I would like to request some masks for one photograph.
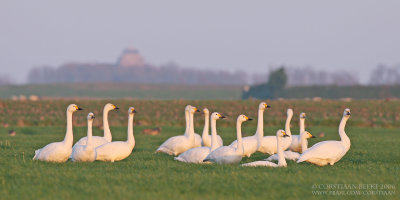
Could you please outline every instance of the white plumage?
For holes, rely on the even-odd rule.
[[[87,117],[88,130],[87,131],[87,143],[84,145],[76,145],[73,149],[71,157],[73,162],[91,162],[95,161],[96,157],[96,153],[95,148],[92,141],[92,127],[93,121],[95,117],[93,113],[91,112],[90,112]]]
[[[202,136],[202,146],[209,147],[211,147],[211,136],[209,134],[209,123],[210,119],[209,110],[206,108],[204,108],[203,111],[205,116],[204,125]],[[216,141],[217,147],[223,146],[223,141],[221,137],[222,136],[216,135]]]

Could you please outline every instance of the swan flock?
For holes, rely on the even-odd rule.
[[[196,106],[188,105],[184,109],[186,125],[185,131],[169,138],[158,147],[156,152],[172,155],[176,161],[199,164],[239,164],[243,157],[248,157],[257,152],[271,155],[265,159],[242,164],[243,167],[287,167],[287,160],[293,160],[297,163],[307,162],[318,166],[333,165],[341,159],[350,149],[350,140],[345,131],[346,122],[351,116],[350,109],[345,109],[339,125],[338,132],[340,137],[339,141],[331,140],[319,142],[308,148],[308,139],[316,137],[306,130],[305,125],[306,113],[299,113],[299,124],[300,130],[299,135],[292,135],[290,123],[294,113],[292,108],[287,109],[284,129],[277,130],[275,136],[264,136],[264,122],[263,117],[266,110],[272,107],[266,103],[262,102],[258,105],[257,128],[253,136],[242,137],[242,124],[252,119],[243,114],[238,115],[236,122],[236,140],[225,147],[221,136],[217,134],[217,121],[227,118],[218,112],[211,113],[206,107],[202,110],[204,114],[204,128],[201,136],[194,131],[194,116],[201,111]],[[73,146],[73,135],[72,120],[74,112],[84,110],[75,104],[69,105],[66,110],[67,120],[66,134],[63,141],[51,143],[35,151],[34,160],[60,163],[70,160],[74,162],[92,162],[97,161],[113,162],[123,160],[130,156],[135,146],[135,138],[133,132],[133,120],[137,110],[133,107],[128,108],[128,117],[127,136],[125,141],[112,141],[112,136],[108,120],[108,112],[120,109],[113,104],[109,103],[104,106],[103,113],[103,125],[104,129],[103,136],[92,136],[92,125],[95,118],[94,113],[89,112],[87,116],[87,136],[79,139]],[[277,163],[272,162],[277,159]]]

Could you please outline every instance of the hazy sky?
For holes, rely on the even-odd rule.
[[[308,0],[296,1],[250,1],[216,0],[188,1],[184,0],[152,1],[125,1],[71,0],[62,2],[50,0],[21,1],[9,0],[0,0],[0,74],[8,74],[20,83],[24,81],[29,70],[32,66],[48,65],[57,66],[69,61],[88,62],[115,62],[123,49],[130,46],[136,46],[148,62],[156,65],[174,61],[185,66],[212,69],[241,69],[251,73],[268,71],[268,66],[283,64],[294,66],[312,66],[317,69],[339,70],[344,69],[357,73],[362,80],[367,80],[371,69],[380,63],[391,65],[400,63],[400,0],[371,1],[367,0],[335,1]]]

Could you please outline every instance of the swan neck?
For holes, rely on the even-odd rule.
[[[216,150],[214,149],[218,148],[217,139],[216,121],[216,119],[211,119],[211,151]]]
[[[188,135],[189,134],[189,130],[190,122],[188,121],[190,121],[189,117],[190,119],[189,115],[189,111],[185,110],[185,120],[186,126],[184,135]]]
[[[300,118],[299,123],[300,130],[300,134],[304,132],[305,130],[305,119],[304,118]]]
[[[206,140],[206,139],[209,135],[209,114],[205,113],[205,119],[203,131],[202,136],[203,141]]]
[[[73,117],[73,112],[71,112],[67,111],[67,124],[66,135],[64,139],[64,143],[68,146],[72,146],[73,142],[73,130],[72,125],[73,127],[73,122],[72,115]]]
[[[128,121],[127,139],[128,144],[133,148],[135,144],[135,141],[133,133],[133,122],[134,114],[129,114]]]
[[[287,165],[284,155],[283,149],[282,138],[277,136],[277,147],[278,153],[277,151],[278,155],[278,166],[287,166]]]
[[[189,132],[187,136],[189,140],[192,144],[194,147],[195,143],[194,129],[193,125],[194,125],[193,119],[194,115],[193,113],[189,113]]]
[[[88,120],[88,124],[87,137],[87,144],[85,145],[90,146],[92,143],[92,128],[93,120]]]
[[[103,123],[104,133],[104,137],[107,141],[111,142],[112,138],[110,129],[108,120],[108,116],[109,110],[105,108],[104,107],[103,114]]]
[[[256,134],[257,134],[259,139],[262,139],[264,135],[263,124],[263,116],[264,110],[260,109],[258,111],[258,118],[257,127]]]
[[[345,128],[348,118],[348,117],[343,116],[343,117],[340,123],[339,128],[339,134],[342,142],[346,147],[348,150],[350,147],[350,140],[346,133],[345,132]]]
[[[307,142],[307,138],[305,136],[301,135],[300,134],[301,144],[301,151],[304,152],[308,149],[307,145],[308,143]]]
[[[291,136],[290,123],[291,123],[292,115],[288,115],[286,120],[285,127],[285,131],[287,135]]]
[[[238,120],[237,123],[236,128],[237,126],[237,147],[236,151],[237,153],[242,155],[244,152],[244,150],[242,138],[241,127],[242,122]]]

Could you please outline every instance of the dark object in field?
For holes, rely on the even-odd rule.
[[[160,134],[162,129],[159,127],[151,129],[144,129],[142,132],[142,134],[149,135],[156,135]]]
[[[16,131],[12,130],[9,130],[9,136],[16,136]]]
[[[317,135],[320,137],[324,137],[325,135],[325,133],[323,132],[321,132]]]

